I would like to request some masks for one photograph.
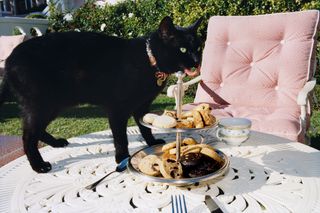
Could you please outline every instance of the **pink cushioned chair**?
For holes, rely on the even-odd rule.
[[[0,134],[0,167],[17,158],[18,157],[22,156],[24,154],[22,142],[21,137],[13,136],[1,136]],[[24,35],[17,35],[15,36],[0,36],[0,84],[4,71],[4,66],[6,58],[8,57],[16,46],[26,40],[28,38]]]
[[[185,109],[190,109],[193,105],[204,102],[212,105],[214,115],[219,118],[226,117],[245,117],[251,119],[253,124],[251,129],[280,136],[296,141],[304,142],[306,131],[309,125],[310,105],[308,95],[315,85],[314,73],[316,63],[315,59],[316,35],[319,25],[319,11],[314,10],[307,11],[253,16],[212,16],[209,21],[207,38],[204,49],[200,76],[190,82],[185,83],[186,88],[190,84],[200,81],[193,104],[186,105]],[[168,95],[173,97],[174,85],[168,88]]]
[[[26,40],[26,35],[17,35],[13,36],[0,36],[0,78],[4,71],[4,66],[6,58],[10,55],[13,50],[17,45]]]

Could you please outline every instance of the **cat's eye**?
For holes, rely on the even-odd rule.
[[[186,53],[187,49],[183,47],[181,47],[180,50],[182,53]]]

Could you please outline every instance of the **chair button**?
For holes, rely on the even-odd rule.
[[[278,85],[277,87],[276,85],[274,89],[277,91],[279,89]]]
[[[220,83],[220,87],[223,87],[224,85],[224,83]]]
[[[281,40],[280,43],[280,44],[284,44],[285,42],[285,40]]]
[[[250,66],[253,67],[255,63],[253,61],[252,63],[251,61]]]
[[[227,43],[228,47],[231,43],[229,40]]]

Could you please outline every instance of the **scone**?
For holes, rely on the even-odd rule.
[[[155,118],[159,116],[160,115],[157,115],[152,113],[148,113],[146,114],[145,114],[143,118],[143,122],[147,123],[152,124]]]
[[[177,118],[177,114],[176,111],[170,110],[165,110],[163,114],[164,115],[171,116],[169,117]]]
[[[209,104],[203,103],[204,104],[200,104],[193,109],[194,110],[200,111],[201,110],[211,111],[212,109]]]
[[[163,116],[159,116],[155,118],[152,124],[153,126],[161,128],[172,128],[176,126],[177,125],[177,121],[173,118],[169,116],[165,115],[161,115]]]
[[[193,110],[192,113],[193,111],[193,115],[195,128],[202,128],[204,127],[204,123],[202,119],[202,117],[199,111]]]
[[[182,120],[177,122],[176,128],[193,128],[194,126],[193,121],[185,119]]]
[[[205,126],[210,126],[214,124],[215,120],[215,119],[210,113],[210,111],[206,110],[199,110],[200,113],[202,117],[205,124]]]

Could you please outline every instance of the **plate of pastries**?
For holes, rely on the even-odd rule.
[[[195,130],[214,127],[217,125],[217,121],[216,117],[211,114],[212,109],[209,104],[200,104],[191,110],[182,112],[179,119],[176,111],[170,110],[166,110],[160,115],[153,113],[148,113],[144,115],[140,122],[143,125],[152,129],[172,130],[175,131],[182,132],[190,130]]]
[[[212,147],[210,144],[205,144],[199,143],[194,139],[189,137],[183,139],[181,143],[180,154],[180,158],[177,162],[177,156],[176,141],[171,142],[166,144],[147,147],[139,151],[132,155],[129,161],[128,167],[131,172],[142,177],[147,181],[164,183],[176,185],[188,185],[207,181],[221,176],[226,172],[229,167],[229,158],[221,151]]]

